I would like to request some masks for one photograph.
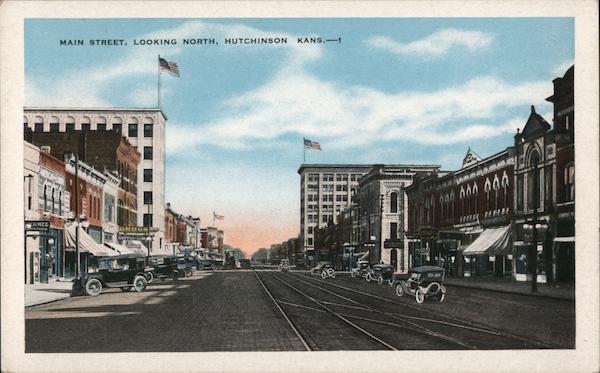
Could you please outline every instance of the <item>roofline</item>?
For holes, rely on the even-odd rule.
[[[115,107],[30,107],[24,106],[23,109],[25,111],[110,111],[127,111],[150,112],[160,112],[166,121],[168,119],[166,115],[160,108],[137,108],[125,107],[121,108]]]
[[[298,170],[299,175],[303,169],[310,168],[359,168],[372,169],[376,167],[391,168],[436,168],[440,169],[441,165],[423,164],[301,164]]]

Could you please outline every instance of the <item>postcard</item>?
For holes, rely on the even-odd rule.
[[[5,3],[2,7],[2,194],[2,365],[7,372],[116,371],[423,371],[598,371],[598,39],[597,10],[592,2],[458,3],[434,3],[294,2]]]

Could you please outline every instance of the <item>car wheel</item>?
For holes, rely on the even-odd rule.
[[[180,276],[180,274],[178,270],[173,270],[172,275],[173,280],[178,280]]]
[[[197,267],[196,266],[192,266],[191,270],[193,273],[197,271]]]
[[[331,268],[327,270],[327,275],[331,277],[333,277],[334,273],[335,273],[334,269]]]
[[[191,270],[187,269],[184,272],[185,277],[190,277],[192,274]]]
[[[136,275],[133,281],[133,285],[134,289],[138,292],[142,292],[147,286],[148,282],[147,283],[146,277],[139,275],[137,277]]]
[[[371,280],[371,275],[369,274],[367,274],[365,279],[366,279],[367,282],[370,282]]]
[[[152,272],[145,272],[144,275],[146,278],[148,283],[152,283],[152,280],[153,282],[155,276],[154,275]]]
[[[99,295],[102,290],[102,283],[97,279],[91,279],[86,282],[85,288],[86,292],[89,296],[95,296]]]
[[[398,284],[396,287],[396,294],[398,297],[402,297],[404,294],[405,293],[402,284]]]
[[[415,293],[415,298],[417,302],[417,303],[421,304],[424,302],[425,298],[425,294],[419,289],[417,289]]]
[[[383,284],[383,280],[384,281],[382,276],[378,276],[377,281],[378,284],[381,285]]]
[[[132,288],[128,286],[126,287],[121,287],[121,291],[126,292],[130,291],[131,289]]]
[[[321,276],[323,280],[327,278],[327,274],[326,271],[323,271],[321,274]]]
[[[441,293],[443,294],[441,295],[439,301],[440,303],[444,301],[445,299],[445,293]]]
[[[335,279],[336,275],[334,271],[331,275],[331,278]]]
[[[351,272],[351,277],[354,278],[356,278],[357,277],[357,273],[354,271]]]

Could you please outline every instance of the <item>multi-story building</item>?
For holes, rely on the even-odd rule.
[[[121,133],[142,156],[135,173],[130,175],[130,179],[137,178],[138,191],[136,204],[139,210],[145,212],[137,215],[137,226],[146,226],[150,225],[153,229],[152,249],[158,251],[163,246],[165,230],[164,224],[165,190],[164,170],[165,166],[165,134],[167,118],[160,109],[114,108],[35,108],[24,108],[24,126],[36,133],[46,132],[101,131],[113,130]]]
[[[517,262],[515,277],[519,280],[531,279],[533,271],[533,256],[536,255],[538,281],[558,280],[563,281],[573,281],[575,276],[575,224],[574,220],[575,198],[574,135],[574,65],[562,77],[554,80],[554,94],[546,99],[554,104],[554,128],[549,124],[532,108],[531,113],[522,131],[515,135],[515,168],[516,190],[514,249]],[[537,225],[541,227],[533,233],[533,229],[525,229]]]
[[[353,198],[357,194],[361,178],[377,167],[388,169],[407,170],[407,172],[417,172],[418,170],[439,169],[439,166],[382,165],[332,164],[302,164],[298,171],[301,177],[300,197],[301,201],[300,212],[300,234],[304,253],[308,262],[313,261],[315,257],[329,256],[328,252],[321,253],[315,252],[315,230],[325,226],[330,223],[336,224],[339,214],[345,209],[352,204]]]
[[[40,149],[25,140],[24,145],[24,217],[26,221],[37,221],[41,219],[41,211],[38,200],[39,190],[40,155]],[[33,284],[40,281],[40,241],[36,234],[27,234],[25,238],[25,282]]]
[[[444,265],[450,274],[469,275],[494,272],[501,276],[512,271],[512,259],[510,243],[512,210],[513,202],[513,175],[514,149],[510,147],[484,159],[469,148],[465,156],[460,170],[453,172],[434,173],[424,177],[417,178],[412,186],[407,189],[409,208],[409,222],[407,232],[413,266],[434,262],[439,265]],[[465,256],[466,266],[462,265]]]

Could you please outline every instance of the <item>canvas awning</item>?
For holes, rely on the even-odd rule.
[[[463,256],[474,255],[483,255],[481,254],[493,255],[510,254],[511,250],[510,241],[511,237],[510,232],[510,226],[503,226],[505,227],[491,228],[484,229],[477,239],[466,248],[463,252]]]
[[[554,238],[554,242],[575,242],[575,237],[573,236],[569,236],[571,237],[556,237]]]
[[[83,228],[79,228],[79,248],[80,252],[87,252],[95,256],[110,256],[117,255],[117,252],[113,252],[113,251],[96,242]],[[65,245],[67,248],[71,248],[75,249],[76,245],[76,224],[74,223],[69,225],[65,225]]]
[[[117,243],[109,242],[105,242],[105,245],[117,251],[122,255],[127,254],[140,254],[145,255],[145,253],[139,248],[128,247]]]

